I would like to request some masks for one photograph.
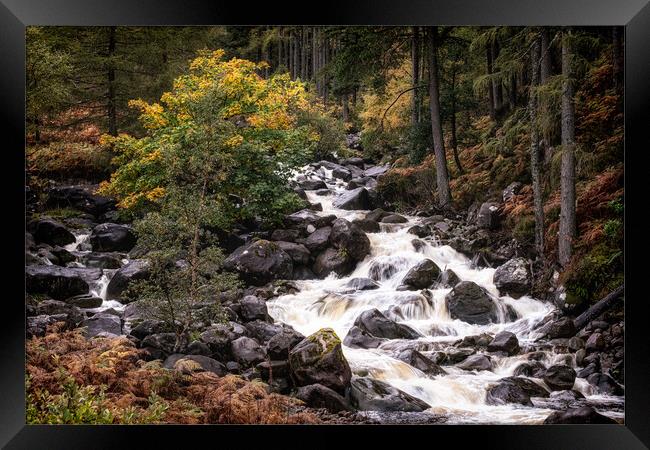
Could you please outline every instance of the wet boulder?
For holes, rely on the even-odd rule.
[[[352,326],[348,331],[344,339],[343,344],[348,347],[353,348],[362,348],[366,349],[371,348],[376,348],[380,346],[387,339],[381,339],[376,337],[372,335],[366,331],[356,326]]]
[[[104,313],[98,313],[84,321],[80,326],[85,327],[84,333],[88,338],[100,335],[117,336],[122,334],[121,319],[115,315]]]
[[[146,319],[141,321],[136,325],[132,328],[129,334],[141,340],[150,335],[158,333],[162,333],[169,330],[164,321],[150,319]]]
[[[304,241],[304,246],[310,251],[316,251],[325,249],[328,245],[330,236],[331,235],[332,227],[326,226],[317,229],[308,236]]]
[[[543,379],[546,384],[552,391],[567,390],[573,389],[576,377],[576,373],[575,370],[568,366],[564,365],[553,365],[547,369],[543,377]]]
[[[499,380],[498,384],[492,386],[487,390],[486,401],[487,405],[500,405],[510,403],[516,403],[528,406],[533,406],[530,397],[543,397],[545,398],[549,396],[549,392],[541,386],[533,381],[526,378],[516,377],[507,377]]]
[[[312,190],[325,189],[328,187],[327,186],[324,181],[323,181],[319,179],[311,179],[307,180],[299,181],[298,185],[301,189],[306,191],[308,190]]]
[[[501,221],[501,217],[500,204],[493,202],[484,202],[480,207],[477,214],[476,219],[476,224],[479,228],[492,230],[497,229],[500,225]]]
[[[330,225],[337,217],[333,215],[322,216],[310,209],[303,209],[285,217],[284,221],[288,227],[295,228],[301,230],[306,230],[310,233],[319,228]],[[313,230],[309,231],[312,226]]]
[[[385,166],[376,166],[370,167],[365,170],[363,175],[367,177],[371,177],[376,178],[384,174],[388,171],[390,167],[387,165],[383,165]]]
[[[550,339],[565,338],[569,338],[575,335],[577,330],[576,329],[573,320],[567,317],[564,317],[559,319],[550,321],[545,324],[536,331]]]
[[[266,346],[267,353],[271,360],[287,360],[290,352],[294,347],[304,339],[304,336],[300,333],[290,328],[284,328],[281,332],[271,337]]]
[[[373,290],[378,288],[381,286],[376,282],[369,278],[353,278],[348,281],[345,286],[357,290]]]
[[[50,207],[67,208],[71,207],[90,214],[97,217],[115,208],[116,204],[115,200],[109,197],[101,196],[94,193],[95,188],[92,186],[57,186],[49,189],[47,193],[48,197],[46,205]]]
[[[63,317],[62,321],[66,322],[72,327],[77,326],[86,319],[86,316],[78,307],[61,301],[51,299],[47,299],[37,303],[35,306],[27,305],[26,312],[27,316],[33,316],[42,315]]]
[[[502,331],[497,334],[491,342],[487,345],[487,350],[491,352],[505,352],[510,356],[514,355],[518,353],[520,349],[518,340],[515,334],[507,331]]]
[[[599,393],[609,395],[621,396],[624,394],[624,390],[622,386],[615,381],[610,375],[602,373],[593,373],[587,377],[587,381],[593,386],[597,388]]]
[[[447,308],[452,318],[461,320],[468,323],[481,325],[497,322],[497,310],[494,302],[487,291],[475,283],[470,281],[461,281],[449,292],[445,298]]]
[[[300,231],[293,229],[277,229],[272,232],[270,239],[274,241],[295,242],[300,236]]]
[[[56,300],[62,300],[77,295],[89,293],[89,284],[83,275],[84,269],[63,268],[58,266],[38,266],[28,266],[25,268],[26,276],[26,291],[30,294],[45,294]]]
[[[541,362],[537,361],[529,361],[521,364],[516,367],[513,373],[514,376],[525,376],[529,377],[542,378],[546,371],[546,367]]]
[[[242,366],[247,367],[255,365],[265,360],[266,356],[262,347],[253,339],[243,336],[232,341],[231,346],[231,351],[236,361],[240,363]]]
[[[429,287],[437,280],[441,273],[440,269],[431,259],[424,259],[409,270],[403,279],[402,284],[414,289],[424,289]]]
[[[404,223],[408,222],[408,219],[398,214],[391,214],[384,216],[380,221],[381,223],[394,224]]]
[[[490,357],[486,355],[480,354],[475,354],[469,356],[456,366],[461,369],[469,371],[475,370],[480,371],[487,371],[492,370],[492,362]]]
[[[336,248],[345,252],[353,259],[357,261],[363,260],[370,252],[370,241],[364,232],[357,226],[344,219],[336,219],[332,224],[330,239],[331,244]]]
[[[265,321],[269,319],[269,317],[266,303],[264,300],[252,295],[248,295],[241,299],[239,315],[244,321],[248,322],[256,320],[260,320]]]
[[[451,269],[448,269],[443,271],[438,279],[438,285],[441,287],[452,287],[456,285],[461,281],[457,274]]]
[[[321,384],[314,384],[301,387],[296,392],[295,397],[303,401],[308,407],[317,408],[324,408],[331,412],[350,411],[353,409],[347,400],[342,396],[333,390]]]
[[[275,279],[290,279],[293,271],[293,262],[291,256],[281,249],[277,243],[265,240],[258,240],[240,247],[227,257],[223,264],[224,269],[239,273],[240,277],[247,283],[257,286],[261,286]]]
[[[513,198],[514,196],[518,195],[523,187],[523,183],[516,181],[508,185],[502,192],[502,198],[504,202],[506,202]]]
[[[552,413],[545,419],[544,424],[616,424],[616,421],[595,411],[592,407],[588,406],[577,408],[570,408],[564,411],[555,411]]]
[[[281,241],[276,241],[277,245],[286,253],[289,255],[295,264],[300,264],[305,265],[309,262],[310,258],[310,252],[304,245],[291,242]]]
[[[123,294],[132,282],[146,279],[150,276],[149,265],[148,261],[144,259],[137,259],[131,261],[119,269],[116,272],[111,279],[107,287],[106,295],[108,300],[118,300],[123,303],[130,302]]]
[[[333,202],[333,206],[340,209],[349,210],[366,210],[370,208],[370,198],[365,187],[360,187],[341,193]]]
[[[333,272],[340,276],[349,274],[355,268],[355,261],[347,254],[341,250],[330,247],[318,255],[315,261],[313,268],[314,274],[321,278],[324,278]]]
[[[375,259],[370,265],[368,274],[369,278],[375,281],[381,281],[386,280],[390,278],[399,271],[399,269],[395,261],[387,260],[379,260]]]
[[[447,372],[434,362],[415,349],[407,349],[397,354],[397,359],[398,359],[412,366],[428,375],[432,376],[445,375]]]
[[[346,158],[342,159],[339,161],[341,165],[346,166],[354,166],[363,169],[365,164],[363,159],[359,157],[349,157],[351,158]],[[347,135],[350,136],[354,136],[352,135]]]
[[[379,222],[384,217],[389,215],[391,213],[389,213],[384,210],[380,208],[378,208],[373,210],[366,214],[365,219],[374,221],[375,222]]]
[[[380,232],[380,227],[378,222],[369,219],[363,218],[365,219],[356,219],[351,222],[362,230],[367,233],[375,233]]]
[[[430,405],[423,401],[382,381],[366,377],[355,377],[352,381],[350,395],[353,405],[360,410],[379,411],[395,411],[420,412],[430,408]]]
[[[355,321],[354,325],[373,336],[378,338],[393,339],[416,339],[422,335],[407,325],[398,323],[388,318],[377,309],[373,308],[365,311],[360,314]]]
[[[31,221],[28,225],[27,228],[37,242],[52,245],[57,245],[64,246],[75,242],[76,240],[75,236],[61,223],[49,218],[42,218]]]
[[[172,370],[174,370],[187,375],[200,372],[210,372],[215,374],[218,376],[223,376],[228,373],[224,364],[212,358],[201,355],[172,354],[163,361],[163,367]]]
[[[128,252],[135,246],[137,239],[131,227],[124,225],[112,223],[104,223],[94,227],[89,238],[93,251],[100,251],[111,252],[115,251]]]
[[[603,350],[605,346],[605,341],[601,333],[594,333],[590,335],[585,344],[585,348],[587,352],[591,352]]]
[[[414,225],[407,230],[407,232],[416,236],[420,238],[423,238],[430,235],[430,229],[426,226],[418,225]]]
[[[76,306],[80,308],[96,308],[102,305],[103,301],[102,298],[96,296],[88,293],[84,294],[75,295],[64,300],[66,304],[67,303]]]
[[[86,253],[79,256],[79,261],[87,267],[106,269],[119,269],[122,265],[122,256],[118,253],[90,252],[91,253]]]
[[[297,386],[304,386],[314,384],[320,384],[333,390],[340,394],[344,395],[350,384],[352,374],[350,367],[342,352],[341,341],[332,329],[327,328],[320,330],[304,339],[289,352],[289,361],[293,380]]]
[[[498,267],[494,273],[493,281],[498,290],[501,295],[508,295],[516,299],[529,293],[531,288],[531,277],[528,268],[529,262],[523,258],[512,258],[504,264]]]

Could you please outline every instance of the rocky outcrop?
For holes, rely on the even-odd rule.
[[[266,359],[265,353],[262,347],[253,339],[243,336],[232,341],[231,346],[232,354],[236,361],[240,363],[242,366],[247,367],[260,363]]]
[[[57,186],[49,189],[47,193],[48,198],[46,203],[47,207],[54,208],[72,208],[94,215],[96,218],[111,210],[115,209],[116,203],[114,199],[94,194],[94,186]]]
[[[552,413],[545,419],[544,424],[616,424],[616,421],[595,411],[592,407],[585,406],[578,408],[570,408],[564,411],[556,411]]]
[[[293,262],[291,256],[282,250],[276,243],[265,240],[258,240],[240,247],[231,254],[226,259],[223,264],[224,269],[238,273],[245,282],[257,286],[261,286],[275,279],[290,279],[293,272]]]
[[[313,384],[298,388],[295,397],[303,401],[308,406],[314,408],[324,408],[332,412],[347,411],[351,411],[353,409],[347,400],[337,392],[321,384]]]

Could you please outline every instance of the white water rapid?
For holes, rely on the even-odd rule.
[[[406,231],[420,222],[421,218],[407,216],[408,222],[401,224],[383,224],[380,232],[367,234],[371,244],[371,253],[346,277],[337,277],[334,273],[322,280],[297,281],[300,292],[275,298],[267,303],[270,315],[277,321],[287,323],[306,336],[322,328],[333,328],[342,341],[361,312],[374,308],[384,312],[390,309],[389,318],[413,327],[425,336],[415,341],[391,340],[374,349],[342,348],[354,374],[380,379],[432,405],[426,412],[445,416],[448,423],[541,423],[554,410],[542,407],[528,407],[516,404],[493,406],[485,404],[486,390],[500,378],[511,376],[518,365],[528,360],[526,353],[509,357],[492,356],[493,371],[466,371],[453,366],[442,366],[448,374],[432,377],[393,357],[397,348],[416,348],[428,356],[435,351],[443,351],[464,336],[509,331],[517,335],[522,349],[535,340],[532,328],[555,308],[549,304],[526,296],[516,299],[500,295],[493,282],[494,268],[472,268],[470,260],[450,247],[438,244],[431,238],[422,239],[427,244],[417,252],[411,242],[416,237]],[[500,310],[500,324],[474,325],[450,318],[444,299],[450,288],[431,289],[429,299],[420,291],[401,291],[396,289],[409,269],[425,258],[433,260],[442,270],[452,269],[461,280],[473,281],[494,295]],[[345,182],[331,178],[331,171],[322,168],[309,176],[323,179],[331,191],[329,195],[318,195],[313,191],[307,191],[309,202],[322,204],[323,211],[318,213],[348,219],[363,218],[368,211],[351,211],[338,209],[331,205],[337,194],[345,191]],[[380,281],[379,289],[356,291],[345,286],[352,278],[369,277],[369,267],[375,262],[391,262],[398,271]],[[621,401],[596,395],[593,388],[583,379],[576,379],[575,389],[596,402]],[[568,356],[575,367],[571,354],[556,354],[551,349],[545,351],[542,361],[547,367]],[[508,323],[505,318],[506,304],[517,312],[519,319]],[[600,411],[612,417],[622,417],[622,412]],[[542,379],[530,379],[544,386]]]

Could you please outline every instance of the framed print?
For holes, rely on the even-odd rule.
[[[269,443],[288,437],[310,445],[332,445],[353,434],[383,440],[466,438],[496,448],[648,448],[648,352],[643,275],[644,221],[629,218],[645,201],[649,7],[643,1],[605,2],[460,1],[327,3],[308,13],[304,5],[240,5],[199,2],[1,1],[6,175],[6,285],[20,292],[6,296],[2,439],[7,448],[117,447],[143,433],[153,446],[189,436]]]

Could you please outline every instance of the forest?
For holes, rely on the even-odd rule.
[[[623,423],[624,399],[624,230],[624,41],[621,27],[358,27],[343,26],[111,27],[28,27],[26,31],[26,382],[28,423],[307,423],[311,424],[476,423]]]

